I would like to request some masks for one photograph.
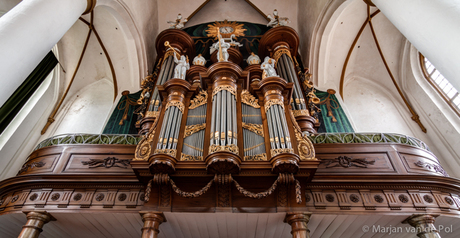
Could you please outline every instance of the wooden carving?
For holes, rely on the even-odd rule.
[[[246,90],[242,90],[241,94],[241,98],[242,102],[246,104],[247,105],[251,106],[255,108],[260,108],[260,106],[257,99],[250,93]]]
[[[113,167],[128,168],[130,162],[128,159],[124,159],[120,160],[118,158],[112,157],[108,157],[104,159],[89,159],[89,161],[82,161],[80,162],[84,165],[89,165],[88,168],[93,168],[102,167],[109,168]]]

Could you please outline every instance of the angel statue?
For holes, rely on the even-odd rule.
[[[276,72],[275,67],[275,60],[271,58],[268,56],[266,56],[263,63],[261,64],[261,68],[263,71],[262,78],[270,77],[274,76],[279,77]]]
[[[277,10],[275,9],[272,17],[269,13],[268,17],[270,20],[270,21],[267,25],[267,27],[271,27],[284,26],[291,22],[288,17],[279,17]]]
[[[168,24],[170,24],[170,28],[168,29],[181,29],[185,26],[184,25],[188,20],[187,18],[182,21],[182,15],[179,13],[176,20],[174,21],[167,21]]]
[[[212,45],[210,50],[211,54],[216,50],[218,50],[218,60],[219,62],[224,61],[228,61],[229,56],[228,49],[229,48],[231,47],[230,43],[225,42],[225,40],[224,38],[220,38],[220,40]]]
[[[177,59],[178,57],[176,51],[174,51],[174,61],[177,65],[175,67],[174,74],[174,78],[178,78],[183,79],[185,80],[186,76],[186,71],[191,68],[188,60],[184,55],[181,55],[179,60]]]

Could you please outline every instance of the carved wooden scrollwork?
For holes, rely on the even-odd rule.
[[[166,154],[171,156],[175,158],[176,156],[177,150],[175,149],[156,149],[154,153],[157,154]]]
[[[280,105],[283,109],[284,111],[284,106],[283,102],[279,99],[271,99],[264,103],[265,112],[267,112],[270,107],[274,105]]]
[[[179,101],[169,101],[166,105],[166,111],[169,107],[174,106],[176,106],[183,114],[184,112],[184,108],[185,108],[183,103]]]
[[[258,154],[250,156],[244,156],[244,160],[247,161],[266,161],[267,159],[266,153],[261,153],[263,154]]]
[[[186,137],[190,136],[195,133],[206,128],[206,123],[202,123],[204,124],[198,124],[186,126],[185,131],[184,138],[186,138]]]
[[[191,100],[189,108],[189,110],[195,109],[196,108],[207,103],[207,99],[208,95],[206,91],[202,90],[199,94],[195,96],[195,98]]]
[[[290,148],[281,148],[279,149],[272,149],[270,150],[272,158],[273,157],[274,157],[279,154],[284,153],[294,153],[294,150]]]
[[[263,137],[264,136],[263,129],[263,125],[261,124],[255,124],[242,122],[242,126],[243,128],[253,132]]]
[[[34,162],[26,164],[23,165],[21,169],[21,171],[20,169],[17,175],[19,175],[25,172],[30,168],[41,167],[43,167],[46,163],[39,161],[41,162]]]
[[[82,161],[80,162],[84,165],[88,165],[88,168],[93,168],[102,167],[109,168],[113,167],[128,168],[130,161],[127,159],[120,159],[113,157],[108,157],[104,159],[90,159],[87,161]]]
[[[133,160],[134,161],[146,161],[150,155],[152,151],[152,149],[151,145],[153,142],[154,137],[156,128],[159,120],[158,119],[158,115],[155,115],[155,120],[152,126],[149,131],[139,143],[137,147],[136,146],[135,156]]]
[[[203,161],[203,157],[201,156],[195,156],[189,155],[182,153],[181,155],[181,159],[179,160],[184,161]]]
[[[373,165],[375,162],[375,160],[369,161],[365,158],[362,159],[360,158],[355,159],[351,157],[345,156],[340,156],[334,159],[326,159],[321,161],[321,163],[325,164],[327,169],[328,168],[338,167],[340,166],[344,168],[355,167],[363,168],[367,168],[369,164],[370,165]]]
[[[301,129],[297,123],[295,118],[294,113],[291,109],[290,112],[291,120],[294,126],[294,129],[298,147],[299,156],[301,160],[316,160],[315,155],[315,151],[313,145],[313,144],[310,140],[306,135],[302,134]]]
[[[225,151],[230,152],[236,154],[238,154],[238,146],[234,145],[236,144],[231,144],[229,145],[222,146],[218,145],[211,145],[209,148],[209,153],[211,154],[216,152]]]
[[[254,108],[260,108],[260,106],[257,99],[250,93],[246,90],[242,90],[241,95],[242,102],[246,104],[247,105],[252,106]]]
[[[212,96],[213,96],[219,92],[223,90],[225,90],[236,96],[236,90],[233,86],[229,85],[220,85],[222,86],[218,86],[213,89],[213,91]]]

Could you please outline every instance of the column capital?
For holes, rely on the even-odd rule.
[[[438,237],[440,238],[439,233],[434,225],[435,221],[435,218],[439,216],[439,214],[413,214],[407,218],[401,223],[406,224],[408,224],[415,228],[417,232],[417,236],[423,238],[434,238]]]
[[[56,217],[55,219],[52,215],[45,211],[24,211],[28,220],[36,220],[41,221],[45,224],[49,222],[50,221],[56,221]]]
[[[87,7],[83,13],[81,14],[83,15],[87,14],[91,12],[92,12],[96,5],[97,1],[98,0],[87,0]]]

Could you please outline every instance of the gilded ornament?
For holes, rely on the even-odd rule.
[[[206,123],[202,123],[204,124],[198,124],[186,126],[185,131],[185,133],[184,138],[185,138],[192,135],[193,134],[206,128]]]
[[[274,105],[280,105],[283,109],[284,111],[284,106],[283,102],[279,99],[271,99],[266,102],[264,108],[265,106],[265,112],[267,112],[270,107]]]
[[[295,118],[293,110],[290,110],[291,120],[293,122],[296,139],[297,140],[299,156],[301,161],[308,160],[316,160],[315,155],[315,151],[312,143],[308,137],[306,135],[302,134],[301,130]]]
[[[176,157],[177,150],[175,149],[156,149],[154,153],[157,154],[165,154],[169,155],[173,157]]]
[[[201,156],[195,156],[184,154],[182,152],[181,157],[181,159],[179,160],[184,161],[203,161],[203,157]]]
[[[261,124],[255,124],[242,122],[242,126],[243,128],[253,132],[263,137],[264,136],[263,129],[263,125]]]
[[[244,25],[245,24],[239,24],[235,21],[236,22],[229,22],[226,20],[222,22],[217,22],[217,21],[213,24],[208,25],[208,29],[206,30],[207,34],[207,37],[213,37],[218,40],[218,34],[222,35],[223,38],[229,38],[233,35],[236,37],[245,36],[244,32],[248,29],[243,29]]]
[[[292,58],[291,53],[288,49],[284,48],[278,48],[280,49],[276,50],[273,56],[273,58],[274,58],[276,62],[275,64],[277,65],[279,58],[284,54],[286,54],[291,60],[292,62]]]
[[[196,108],[207,103],[207,97],[208,95],[206,91],[202,90],[201,90],[199,94],[195,96],[196,97],[192,100],[191,101],[189,108],[191,110]]]
[[[244,156],[244,160],[247,161],[266,161],[267,159],[266,153],[261,153],[263,154],[259,154],[250,156]]]
[[[230,152],[236,154],[238,154],[238,148],[235,144],[232,144],[223,146],[219,145],[211,145],[209,148],[209,153],[211,154],[216,152],[225,151]]]
[[[177,107],[183,114],[184,110],[184,104],[182,102],[178,101],[169,101],[166,105],[166,111],[169,107],[173,106]]]
[[[302,110],[292,110],[294,117],[303,116],[309,116],[309,114],[308,110],[304,109],[300,109]]]
[[[154,118],[158,117],[159,113],[159,111],[147,111],[146,116],[147,117],[156,117]]]
[[[270,150],[272,157],[274,157],[279,154],[284,153],[294,153],[294,150],[291,148],[281,148],[277,149],[272,149]]]
[[[221,85],[223,86],[219,86],[213,89],[212,97],[213,96],[214,98],[214,95],[223,90],[225,90],[236,96],[236,90],[233,86],[227,85]]]
[[[254,108],[260,108],[260,106],[257,99],[250,93],[246,90],[242,90],[241,97],[242,98],[242,102],[248,105],[253,107]]]

